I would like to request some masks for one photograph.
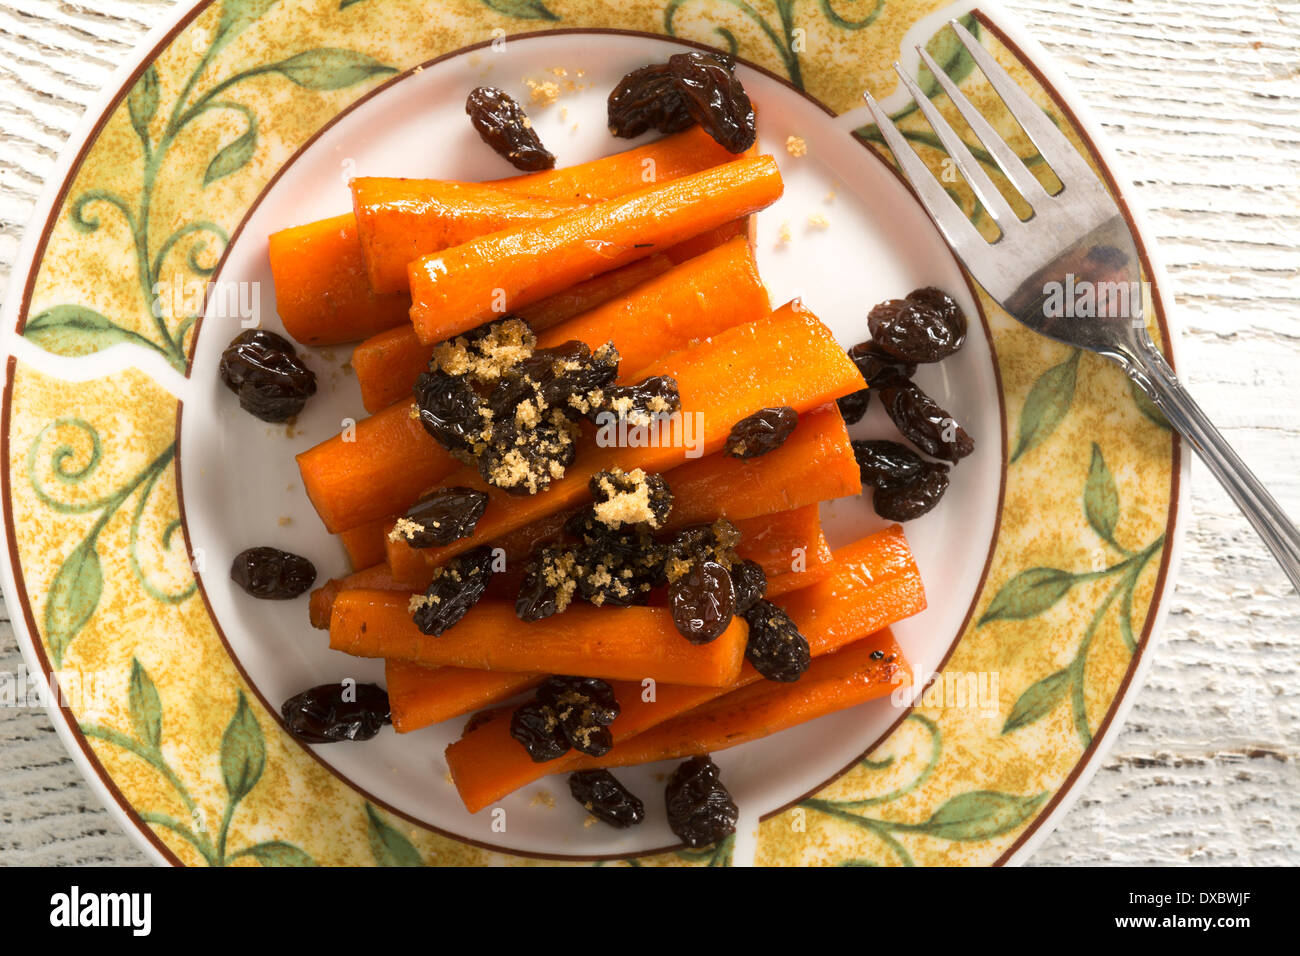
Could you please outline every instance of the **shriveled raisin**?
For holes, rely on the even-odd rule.
[[[390,723],[390,708],[387,692],[374,683],[358,684],[348,681],[318,685],[285,700],[281,707],[281,714],[288,729],[295,738],[306,743],[328,743],[346,740],[361,741],[374,737],[384,725]]]
[[[735,832],[739,809],[720,779],[720,770],[708,755],[691,758],[677,767],[668,781],[665,791],[668,822],[675,835],[690,847],[696,848],[710,845]]]
[[[489,87],[479,87],[471,91],[466,102],[466,112],[479,135],[491,148],[518,169],[526,171],[537,171],[555,168],[556,157],[544,148],[536,131],[518,103],[502,90]]]
[[[670,415],[680,411],[681,403],[676,379],[666,376],[654,376],[630,385],[613,385],[603,389],[599,402],[584,402],[586,417],[599,425],[623,419],[634,425],[648,424],[658,416]]]
[[[301,412],[308,398],[315,394],[317,386],[315,374],[301,360],[290,342],[278,334],[260,329],[249,329],[234,338],[222,354],[219,365],[219,374],[223,383],[238,396],[241,408],[263,421],[277,423],[286,421]]]
[[[255,547],[240,552],[233,560],[230,573],[232,580],[252,596],[263,599],[283,600],[295,598],[306,592],[315,581],[317,572],[313,564],[306,558],[271,547]]]
[[[862,389],[837,399],[837,404],[845,423],[850,425],[858,423],[868,410],[871,394],[869,389]]]
[[[874,344],[884,351],[906,361],[928,363],[938,361],[956,352],[964,342],[967,329],[965,317],[952,299],[938,289],[926,288],[915,291],[903,299],[889,300],[872,308],[868,316],[868,324]]]
[[[730,625],[735,612],[736,596],[731,576],[727,568],[713,560],[696,561],[685,574],[669,584],[669,604],[676,629],[692,644],[706,644],[718,638]]]
[[[517,617],[524,622],[534,622],[566,610],[576,586],[573,552],[559,548],[546,548],[537,553],[530,559],[516,599],[515,609]]]
[[[921,474],[925,464],[924,460],[909,448],[897,442],[886,440],[856,440],[851,443],[855,458],[859,466],[861,480],[864,485],[875,487],[906,482]]]
[[[634,138],[650,130],[666,133],[680,132],[693,125],[695,120],[683,101],[678,82],[668,63],[649,65],[626,74],[607,98],[607,121],[612,135],[622,138]]]
[[[740,531],[727,518],[721,518],[711,524],[692,525],[678,531],[668,546],[669,557],[685,565],[700,560],[714,560],[728,568],[739,561],[734,549],[741,539]]]
[[[568,781],[570,791],[575,800],[596,818],[612,826],[622,829],[642,822],[645,817],[644,804],[607,770],[599,769],[574,772],[570,775]]]
[[[455,625],[482,596],[493,574],[494,552],[489,546],[480,546],[455,557],[442,567],[423,597],[413,601],[417,606],[412,616],[417,628],[424,634],[438,636]]]
[[[905,521],[920,517],[934,508],[942,498],[950,483],[948,467],[939,463],[923,462],[920,472],[909,479],[899,482],[889,482],[879,485],[874,492],[873,507],[880,517],[894,521]]]
[[[893,423],[906,438],[932,457],[955,463],[974,452],[974,441],[952,416],[914,384],[886,386],[881,391],[882,402]]]
[[[916,363],[904,361],[878,348],[870,342],[862,342],[848,349],[848,355],[871,388],[878,388],[907,381],[916,373]]]
[[[726,441],[726,454],[736,458],[750,459],[773,451],[785,442],[798,424],[798,413],[792,408],[784,406],[761,409],[736,423],[732,428]]]
[[[446,545],[471,535],[478,521],[484,513],[488,500],[487,494],[479,490],[458,486],[434,491],[422,497],[404,515],[404,524],[399,521],[398,532],[412,548],[426,548]]]
[[[811,663],[811,652],[807,641],[784,610],[767,600],[758,600],[744,616],[749,626],[749,632],[745,655],[754,668],[766,679],[781,682],[796,682]]]
[[[698,51],[671,55],[668,62],[686,109],[709,135],[732,154],[739,154],[750,148],[756,140],[755,114],[749,98],[742,84],[734,74],[734,63],[720,54]]]
[[[733,564],[730,572],[735,592],[735,613],[743,616],[759,600],[766,594],[767,582],[765,571],[759,564],[749,559]]]
[[[418,375],[413,391],[421,423],[427,432],[447,450],[466,450],[480,438],[483,428],[478,397],[469,381],[461,376],[453,376],[441,371],[431,371]]]
[[[592,756],[602,756],[610,750],[613,744],[612,735],[608,728],[620,713],[620,707],[609,684],[599,679],[578,677],[553,676],[543,683],[537,691],[536,700],[550,708],[569,744],[579,752]]]
[[[533,761],[539,763],[557,759],[569,751],[570,745],[556,714],[550,706],[534,698],[519,705],[511,716],[510,735],[523,745]]]
[[[553,480],[563,476],[565,470],[576,458],[576,428],[560,410],[550,411],[540,421],[524,424],[508,420],[493,424],[492,439],[480,453],[477,463],[482,480],[513,495],[532,495],[546,490]]]

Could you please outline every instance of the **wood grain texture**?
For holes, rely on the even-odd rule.
[[[1292,515],[1300,515],[1300,406],[1293,383],[1300,353],[1300,7],[1294,0],[1006,0],[1070,76],[1102,122],[1138,189],[1171,277],[1177,321],[1183,329],[1180,371],[1208,412]],[[1142,692],[1103,767],[1032,861],[1036,864],[1297,864],[1300,854],[1300,602],[1242,517],[1198,462],[1193,471],[1190,520],[1176,592]],[[151,26],[175,5],[173,0],[3,0],[0,4],[0,280],[7,280],[24,225],[77,119]],[[0,864],[138,864],[146,860],[78,776],[41,709],[3,708],[0,716]],[[0,604],[0,671],[19,674],[23,664]]]

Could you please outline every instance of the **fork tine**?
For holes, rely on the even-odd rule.
[[[977,39],[957,19],[948,21],[960,41],[970,54],[1013,116],[1029,136],[1040,153],[1057,174],[1063,185],[1083,187],[1087,184],[1099,185],[1095,175],[1066,137],[1045,113],[1005,71]]]
[[[960,137],[917,84],[903,69],[900,64],[894,63],[894,68],[921,111],[939,138],[949,157],[955,164],[991,217],[1004,232],[1017,217]]]
[[[951,247],[962,249],[975,249],[988,243],[931,173],[929,169],[893,125],[887,114],[867,91],[863,96],[886,143],[932,219]]]
[[[1048,198],[1048,194],[1017,154],[1007,144],[924,48],[918,44],[916,49],[925,65],[938,82],[962,117],[995,160],[1002,171],[1031,206],[1037,201]]]

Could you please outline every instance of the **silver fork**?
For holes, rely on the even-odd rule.
[[[1188,440],[1257,530],[1296,589],[1300,591],[1300,531],[1187,393],[1147,333],[1142,314],[1139,261],[1129,228],[1117,205],[1067,138],[957,20],[948,23],[1064,187],[1051,195],[925,50],[918,46],[919,55],[971,129],[1033,212],[1022,222],[960,138],[917,84],[895,62],[894,67],[955,165],[1001,233],[992,243],[985,239],[961,211],[868,92],[863,94],[885,141],[930,216],[960,260],[990,296],[1026,327],[1066,344],[1094,351],[1115,361]],[[1079,283],[1090,282],[1103,314],[1082,318],[1064,315],[1064,290],[1085,288]]]

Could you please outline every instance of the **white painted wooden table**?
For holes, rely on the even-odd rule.
[[[1182,373],[1206,408],[1292,515],[1300,516],[1300,197],[1300,2],[1292,0],[1005,0],[1060,62],[1098,114],[1135,180],[1171,273],[1183,338]],[[1102,770],[1034,859],[1035,864],[1300,864],[1300,600],[1220,488],[1197,463],[1191,487],[1192,514],[1174,600],[1146,685]],[[24,225],[74,123],[117,67],[177,0],[0,0],[0,281],[7,279]],[[42,711],[0,708],[0,864],[140,864],[146,860],[82,782]],[[0,600],[0,670],[16,674],[23,665]]]

